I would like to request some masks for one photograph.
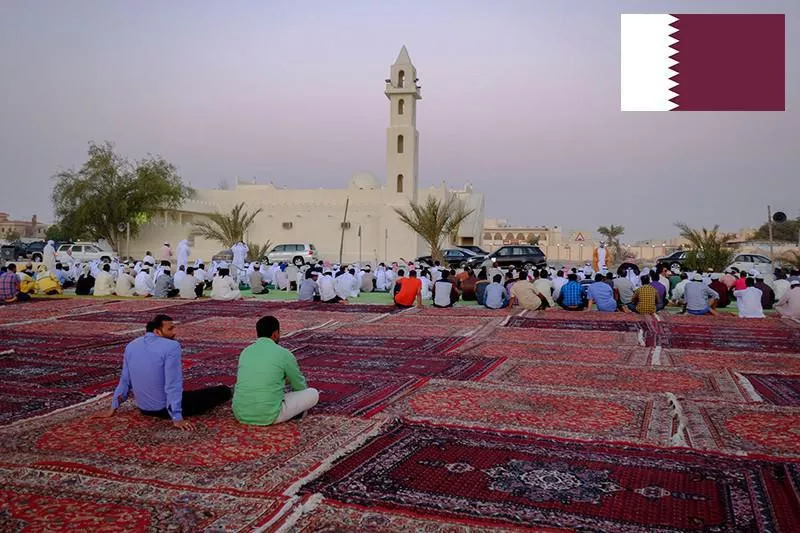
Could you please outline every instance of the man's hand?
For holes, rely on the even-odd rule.
[[[172,422],[176,428],[185,431],[193,431],[196,429],[194,424],[186,420],[176,420]]]
[[[92,414],[90,418],[108,418],[114,416],[114,415],[116,411],[117,410],[112,407]]]

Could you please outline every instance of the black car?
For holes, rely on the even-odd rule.
[[[46,242],[42,240],[43,241],[35,241],[28,243],[25,247],[25,256],[30,259],[34,262],[41,262],[43,257],[43,252]]]
[[[687,258],[687,252],[684,250],[678,250],[666,256],[657,259],[657,264],[664,264],[671,268],[676,266],[681,267]]]
[[[478,246],[470,245],[467,245],[463,246],[458,246],[458,248],[467,250],[471,251],[477,255],[487,256],[489,253]]]
[[[481,266],[486,261],[490,261],[494,266],[503,267],[508,267],[512,266],[528,269],[535,267],[546,266],[547,263],[546,256],[538,246],[530,245],[510,245],[499,248],[484,258],[480,257],[473,258],[467,265],[474,268]]]
[[[458,248],[446,249],[442,251],[444,258],[443,264],[450,268],[460,268],[467,265],[471,261],[478,258],[482,260],[483,256],[478,256],[469,250]],[[423,256],[416,259],[417,262],[424,263],[428,265],[434,265],[433,260],[431,256]]]

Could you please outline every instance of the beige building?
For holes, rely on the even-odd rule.
[[[39,222],[37,216],[34,214],[30,220],[11,220],[8,213],[0,212],[0,240],[9,240],[7,236],[14,236],[15,234],[22,238],[33,239],[44,239],[47,228],[47,225]]]
[[[189,237],[193,224],[213,212],[227,212],[238,203],[244,202],[248,211],[263,208],[245,239],[256,244],[311,243],[315,245],[321,258],[338,262],[340,243],[344,231],[343,261],[392,261],[400,258],[409,259],[428,254],[430,250],[420,238],[399,220],[394,208],[407,208],[411,201],[424,201],[428,195],[441,200],[453,195],[473,212],[461,226],[457,239],[458,244],[480,244],[483,233],[484,207],[484,194],[474,192],[469,184],[459,190],[450,190],[444,185],[420,190],[418,158],[420,140],[416,125],[417,105],[421,97],[416,70],[404,45],[391,69],[384,90],[389,106],[389,123],[386,132],[386,178],[383,182],[367,171],[354,174],[344,189],[291,189],[270,184],[238,181],[232,190],[197,190],[196,195],[176,210],[163,213],[142,229],[138,238],[131,243],[131,256],[141,257],[146,250],[156,251],[165,240],[175,246],[178,241]],[[221,244],[197,238],[194,243],[191,257],[207,259],[221,250]]]

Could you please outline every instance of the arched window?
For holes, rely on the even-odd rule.
[[[534,239],[534,235],[532,233],[528,233],[526,239],[529,241],[533,241]],[[538,237],[537,238],[538,240]]]
[[[502,240],[502,235],[499,233],[495,233],[494,236],[494,240]]]
[[[484,240],[492,240],[492,234],[487,232],[487,233],[484,234]]]
[[[404,113],[404,101],[403,99],[399,99],[398,104],[398,115],[403,115]]]
[[[522,233],[518,233],[516,237],[517,240],[524,240],[525,238],[524,234]]]
[[[403,135],[398,135],[397,138],[397,153],[400,154],[404,153],[404,139]]]
[[[508,240],[514,240],[514,236],[511,232],[507,233],[505,239]]]
[[[405,73],[403,70],[399,70],[401,71],[398,71],[398,87],[404,87]]]
[[[404,178],[402,174],[398,174],[396,180],[396,189],[397,193],[402,193],[403,191],[403,186]]]

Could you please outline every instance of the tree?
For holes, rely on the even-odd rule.
[[[247,261],[251,262],[256,261],[261,261],[272,248],[272,244],[269,240],[261,246],[257,244],[252,242],[247,243],[248,248]]]
[[[791,267],[796,269],[800,269],[800,251],[794,250],[790,250],[781,254],[778,259],[782,264],[787,265]]]
[[[216,241],[220,243],[225,247],[230,247],[237,242],[244,241],[246,232],[252,224],[257,215],[261,213],[264,209],[260,208],[250,214],[244,210],[245,203],[243,202],[235,206],[229,214],[214,213],[207,215],[208,220],[196,223],[192,231],[193,235]]]
[[[733,255],[733,250],[729,247],[728,242],[733,236],[719,232],[719,226],[715,225],[711,230],[704,228],[696,230],[683,223],[679,222],[674,225],[680,229],[680,236],[689,241],[690,247],[684,264],[691,269],[699,271],[705,271],[710,268],[715,271],[721,271],[731,262]]]
[[[532,245],[539,245],[541,238],[540,234],[536,234],[527,239],[527,244]]]
[[[781,242],[798,242],[798,235],[800,235],[800,218],[793,220],[787,220],[781,223],[773,223],[773,240]],[[757,230],[753,238],[756,240],[763,240],[765,241],[769,239],[769,227],[766,222]]]
[[[21,236],[20,232],[16,230],[12,230],[5,234],[5,239],[11,242],[19,240]]]
[[[442,261],[441,242],[444,237],[455,235],[461,223],[471,214],[473,210],[466,210],[458,199],[453,195],[444,201],[440,201],[429,195],[425,203],[410,202],[409,209],[393,208],[403,222],[424,239],[431,249],[432,259]]]
[[[58,224],[66,234],[106,240],[116,250],[119,236],[118,225],[129,222],[131,234],[136,235],[142,223],[158,212],[167,209],[177,208],[194,191],[183,184],[174,166],[161,157],[149,156],[133,163],[114,152],[114,145],[108,141],[102,144],[89,143],[88,159],[79,170],[62,171],[54,176],[56,182],[50,194]]]
[[[623,259],[623,251],[620,242],[619,237],[624,234],[625,230],[624,226],[611,224],[610,226],[600,226],[596,231],[607,238],[613,254],[614,258]]]
[[[48,227],[46,231],[46,239],[50,240],[59,241],[68,241],[74,238],[80,238],[83,236],[79,234],[73,236],[62,228],[59,224],[53,224]]]

